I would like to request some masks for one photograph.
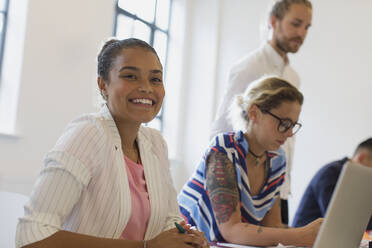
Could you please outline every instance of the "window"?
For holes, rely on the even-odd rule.
[[[116,0],[116,15],[114,27],[114,36],[123,39],[133,37],[144,40],[154,47],[163,65],[165,72],[166,68],[169,34],[169,24],[172,0]],[[163,125],[163,109],[161,109],[157,117],[147,125],[162,131]]]
[[[28,0],[18,0],[14,1],[8,0],[0,0],[0,81],[0,135],[13,136],[17,137],[19,130],[17,130],[16,123],[19,91],[21,79],[21,75],[23,60],[23,56],[26,26],[27,20]]]
[[[6,31],[7,23],[8,10],[9,6],[9,0],[0,0],[0,73],[1,75],[2,61],[3,61],[4,47]]]

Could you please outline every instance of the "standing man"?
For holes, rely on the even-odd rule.
[[[230,72],[227,89],[217,112],[215,122],[213,123],[211,137],[213,137],[218,133],[232,131],[232,125],[229,119],[228,114],[230,106],[235,95],[242,94],[251,82],[265,75],[275,75],[283,78],[296,87],[299,87],[299,77],[295,71],[291,68],[287,55],[289,53],[296,53],[299,49],[304,41],[312,20],[312,4],[307,0],[276,0],[271,8],[269,18],[269,25],[272,35],[268,41],[264,43],[261,47],[244,57],[233,66]],[[294,139],[290,138],[282,147],[286,153],[287,165],[287,169],[284,184],[280,193],[282,201],[282,215],[283,223],[288,224],[288,205],[287,200],[290,193],[290,173],[292,165],[294,146]],[[256,154],[257,158],[262,154]]]

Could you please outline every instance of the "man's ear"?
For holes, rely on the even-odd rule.
[[[367,152],[363,150],[358,152],[357,152],[356,156],[355,154],[354,160],[360,164],[364,164],[366,160],[367,158],[368,160],[367,153]]]
[[[277,24],[279,20],[275,15],[272,15],[270,18],[270,22],[269,22],[272,29],[275,30],[276,30]]]

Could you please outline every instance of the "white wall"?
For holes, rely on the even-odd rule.
[[[33,183],[41,168],[43,156],[54,144],[68,122],[79,114],[93,111],[95,76],[96,65],[95,60],[98,48],[107,37],[112,35],[114,0],[95,1],[85,0],[78,1],[70,0],[61,1],[31,0],[28,4],[24,52],[20,86],[16,133],[20,136],[0,136],[0,190],[29,194]]]
[[[218,57],[220,12],[220,1],[206,0],[202,1],[196,0],[175,0],[174,4],[177,11],[173,13],[174,21],[171,28],[172,36],[170,44],[169,65],[168,69],[170,74],[166,81],[167,91],[165,110],[166,119],[171,119],[166,122],[164,134],[168,142],[175,184],[177,191],[181,188],[193,171],[194,167],[198,164],[209,141],[209,126],[214,117],[213,109],[215,104],[216,81]],[[182,65],[182,69],[175,68],[175,64]],[[183,7],[183,16],[180,12],[179,7]]]
[[[372,19],[372,2],[364,0],[350,1],[322,1],[318,0],[313,2],[315,7],[313,25],[303,50],[299,56],[295,56],[292,60],[302,78],[302,89],[305,95],[302,118],[304,129],[298,134],[295,155],[295,167],[293,173],[293,203],[291,209],[293,214],[305,187],[317,169],[326,163],[347,156],[351,156],[357,145],[363,140],[372,136],[372,111],[371,107],[372,79],[372,33],[368,31],[371,27]]]

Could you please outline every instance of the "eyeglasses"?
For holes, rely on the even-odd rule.
[[[284,133],[288,131],[288,130],[292,128],[292,135],[294,135],[299,131],[302,126],[302,124],[296,122],[295,124],[292,120],[286,118],[284,119],[281,118],[275,115],[269,111],[260,109],[262,112],[270,115],[276,119],[279,120],[279,123],[277,128],[280,133]]]

